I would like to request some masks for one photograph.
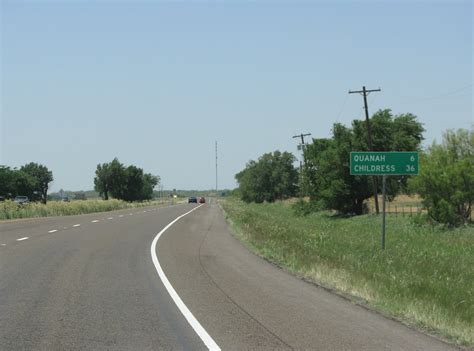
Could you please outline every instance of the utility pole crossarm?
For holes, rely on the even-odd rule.
[[[305,134],[301,133],[303,134],[293,136],[293,138],[301,138],[301,144],[303,145],[305,144],[304,139],[305,136],[309,136],[312,134],[310,133]]]
[[[349,94],[358,93],[364,94],[365,91],[365,93],[376,92],[380,92],[381,90],[379,87],[378,89],[364,90],[355,91],[349,90]]]

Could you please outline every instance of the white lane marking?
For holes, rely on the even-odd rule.
[[[109,217],[106,219],[110,220],[114,218],[113,217]]]
[[[53,233],[58,231],[55,229],[53,230],[48,231],[48,233]]]
[[[124,216],[125,215],[119,215],[120,218]]]
[[[0,246],[6,246],[6,244],[1,243]]]
[[[16,239],[17,241],[21,241],[29,239],[29,237],[24,237]]]
[[[151,252],[152,260],[159,276],[171,297],[180,311],[197,334],[208,348],[210,350],[219,350],[221,349],[193,315],[181,299],[167,278],[162,268],[161,267],[156,254],[156,245],[159,239],[164,232],[180,219],[202,206],[200,205],[179,216],[171,222],[158,233],[153,240],[151,246]]]
[[[78,227],[82,224],[76,224],[74,225],[72,226],[74,227]]]
[[[148,212],[146,211],[146,210],[142,212],[144,213]]]
[[[134,215],[132,214],[134,213],[129,213],[130,216]]]
[[[99,220],[93,220],[90,222],[95,223],[99,222]]]

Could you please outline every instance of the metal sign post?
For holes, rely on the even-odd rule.
[[[382,223],[381,244],[381,248],[385,249],[386,210],[386,177],[389,175],[417,175],[419,171],[419,157],[418,152],[350,152],[350,175],[382,175],[383,179],[382,192],[383,201],[382,208]]]
[[[381,247],[383,251],[385,248],[385,232],[386,212],[386,175],[383,175],[382,196],[383,197],[382,202],[382,230]]]

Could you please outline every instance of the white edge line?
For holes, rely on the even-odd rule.
[[[53,230],[49,230],[48,233],[53,233],[58,231],[55,229]]]
[[[99,220],[92,220],[91,223],[95,223],[99,222]]]
[[[72,226],[74,227],[78,227],[82,224],[76,224],[74,225]]]
[[[159,276],[168,292],[178,308],[185,318],[207,347],[210,350],[219,350],[221,349],[193,315],[181,299],[167,278],[162,268],[161,267],[156,254],[156,245],[159,239],[164,232],[180,219],[202,206],[200,205],[179,216],[160,231],[153,240],[151,246],[151,252],[152,260]]]
[[[6,244],[2,243],[1,242],[0,246],[6,246]]]
[[[29,239],[29,237],[24,237],[16,239],[16,241],[21,241]]]

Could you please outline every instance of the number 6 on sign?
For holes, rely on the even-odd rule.
[[[411,162],[414,162],[415,161],[415,157],[413,156],[411,156],[410,159]]]

